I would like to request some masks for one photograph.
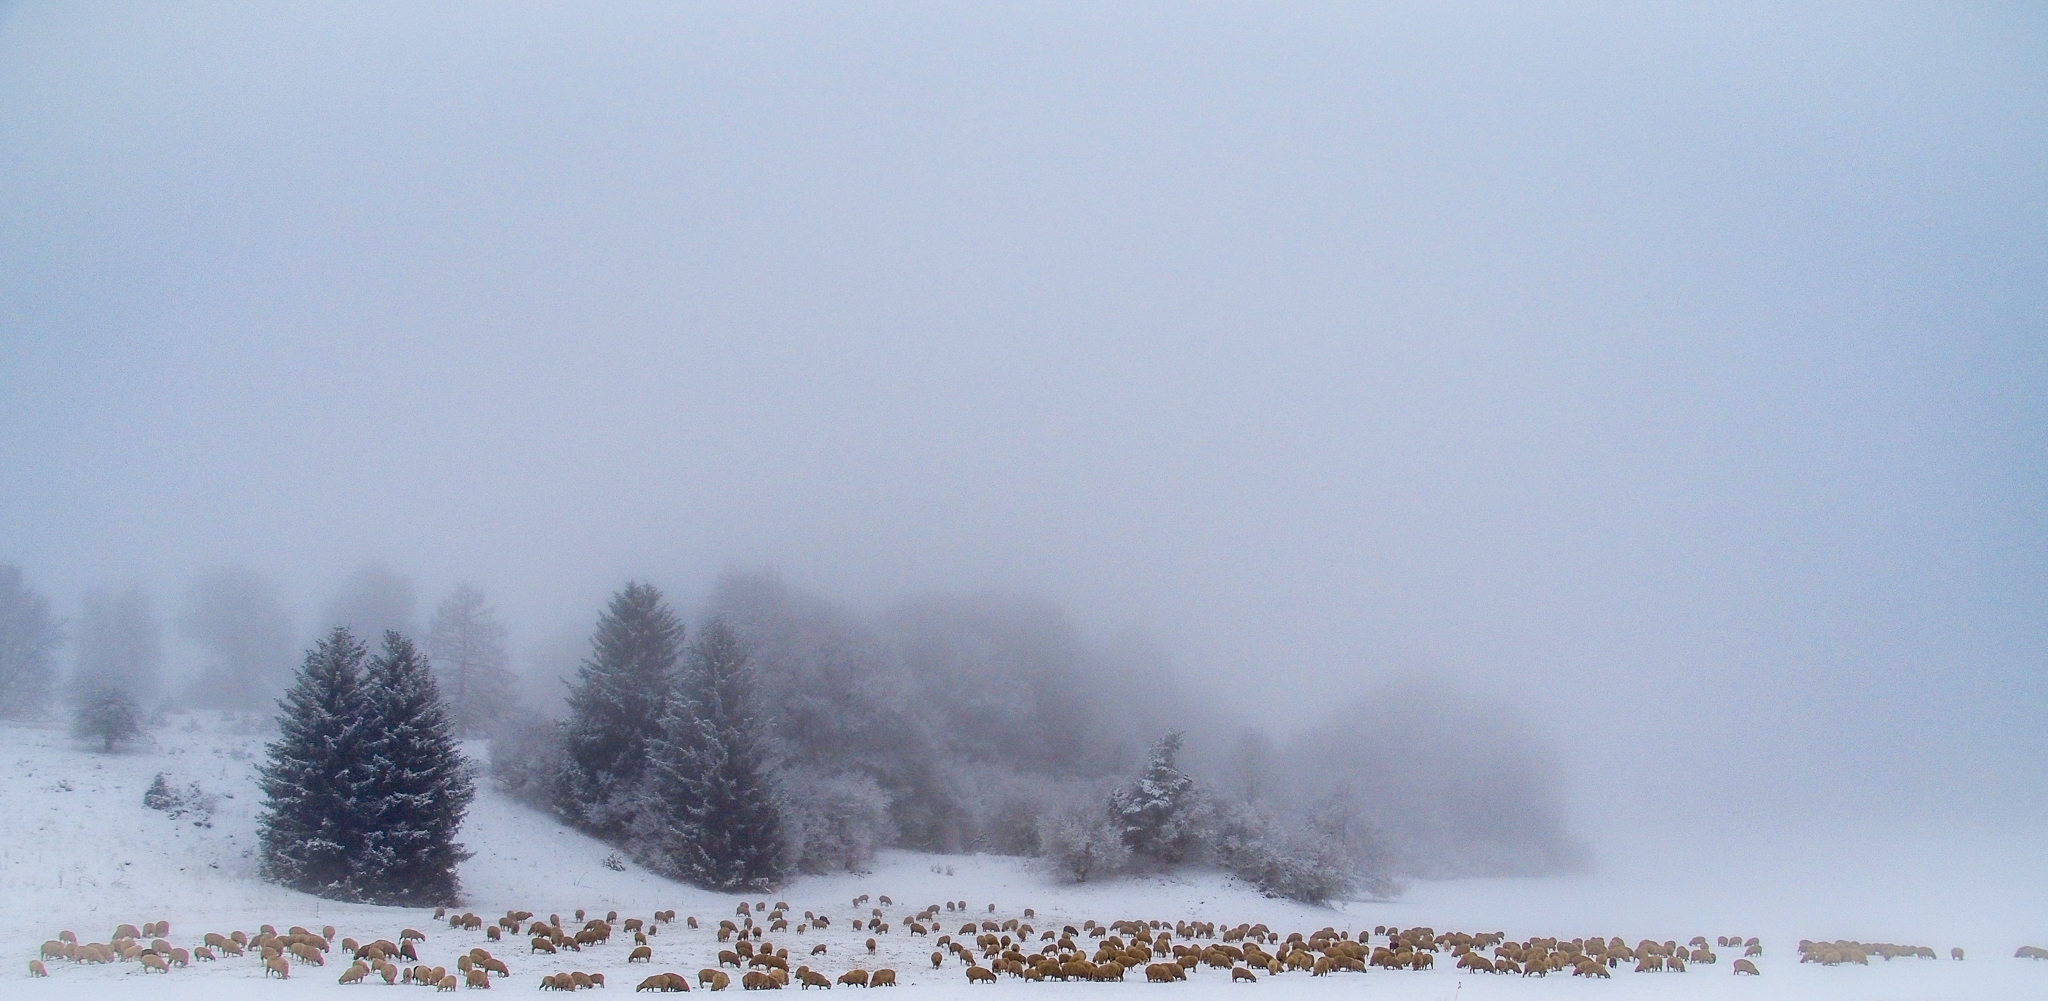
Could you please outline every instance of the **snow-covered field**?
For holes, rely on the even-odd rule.
[[[2018,944],[2048,945],[2048,873],[2037,844],[1987,836],[1966,844],[1795,842],[1765,852],[1658,838],[1610,855],[1595,875],[1419,883],[1401,898],[1320,908],[1267,899],[1222,875],[1130,879],[1082,886],[1060,885],[1025,861],[999,857],[885,853],[870,873],[802,879],[769,898],[833,917],[830,931],[770,934],[791,958],[835,977],[849,968],[894,968],[907,991],[1077,996],[1144,991],[1204,995],[1220,992],[1431,999],[1572,997],[1961,999],[2048,997],[2048,964],[2011,958]],[[48,979],[30,979],[27,962],[62,928],[102,942],[118,923],[170,920],[175,945],[194,946],[205,932],[335,924],[343,937],[393,938],[408,925],[427,931],[421,961],[451,967],[457,955],[486,942],[482,932],[454,932],[424,911],[335,904],[268,886],[254,878],[255,764],[266,736],[255,719],[196,714],[171,717],[148,749],[109,755],[92,753],[55,729],[0,724],[0,932],[0,998],[204,998],[212,1001],[396,988],[336,985],[345,961],[295,969],[289,981],[266,980],[255,960],[227,960],[156,975],[131,962],[91,968],[53,960]],[[1733,977],[1728,959],[1681,974],[1617,974],[1611,981],[1471,975],[1445,966],[1421,973],[1381,971],[1316,978],[1298,973],[1233,985],[1225,971],[1198,969],[1187,984],[1151,985],[1136,975],[1124,984],[1030,983],[1004,978],[994,987],[969,987],[958,959],[932,969],[932,940],[906,935],[900,918],[928,903],[967,900],[971,917],[1010,918],[1034,907],[1038,928],[1131,918],[1265,923],[1277,931],[1366,930],[1380,924],[1570,938],[1598,934],[1627,940],[1759,935],[1766,945],[1761,977]],[[651,971],[695,972],[716,964],[715,920],[732,916],[740,898],[705,893],[639,872],[605,867],[610,850],[485,786],[463,834],[475,857],[463,869],[469,909],[489,920],[509,909],[647,917],[660,908],[705,919],[703,931],[670,924],[652,940],[654,963],[628,965],[626,937],[579,953],[529,956],[519,940],[487,946],[512,969],[495,989],[533,990],[545,974],[571,970],[604,973],[613,991],[629,990]],[[1910,960],[1828,969],[1797,964],[1793,946],[1801,938],[1881,940],[1969,950],[1966,962]],[[142,795],[159,772],[181,791],[194,784],[215,797],[211,819],[144,808]],[[851,901],[863,894],[894,899],[884,912],[894,927],[868,956]],[[942,914],[946,931],[957,931],[962,916]]]

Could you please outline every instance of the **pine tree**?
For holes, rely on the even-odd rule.
[[[1135,784],[1118,791],[1112,798],[1111,813],[1121,825],[1124,843],[1135,853],[1168,865],[1184,862],[1199,842],[1201,797],[1192,778],[1177,768],[1175,759],[1185,737],[1181,731],[1171,731],[1155,744],[1148,767]]]
[[[753,675],[744,645],[722,620],[714,619],[691,647],[682,682],[663,717],[663,731],[651,746],[649,775],[636,830],[639,853],[655,870],[719,892],[759,890],[778,885],[787,870],[787,848],[771,777],[763,724],[755,704]]]
[[[363,752],[372,776],[367,788],[364,847],[355,864],[362,899],[375,903],[426,906],[453,904],[458,896],[457,865],[471,856],[454,839],[474,795],[472,779],[459,750],[449,709],[439,694],[429,666],[410,640],[395,631],[386,631],[383,652],[370,660],[365,679],[368,724]]]
[[[564,727],[564,765],[556,780],[555,804],[564,817],[601,837],[617,838],[629,832],[651,742],[661,735],[661,721],[675,690],[675,671],[685,629],[653,585],[634,582],[613,596],[592,637],[592,655],[581,666],[568,698],[570,716]]]
[[[459,734],[479,735],[509,714],[513,703],[510,671],[506,670],[506,631],[480,589],[463,582],[439,604],[430,623],[427,643],[439,684],[448,701]]]
[[[366,651],[345,629],[338,626],[309,651],[292,688],[280,699],[279,739],[266,747],[268,759],[259,770],[259,784],[266,798],[259,820],[260,868],[264,878],[291,888],[336,899],[359,899],[353,862],[364,847],[366,793],[374,777],[363,756],[370,710],[361,673]]]

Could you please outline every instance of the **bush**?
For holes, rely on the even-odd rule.
[[[800,768],[782,772],[777,783],[791,858],[799,871],[810,874],[863,870],[894,832],[886,810],[887,794],[868,776],[848,774],[825,775]]]
[[[1041,824],[1039,838],[1046,860],[1056,874],[1078,883],[1115,875],[1129,865],[1131,850],[1125,843],[1123,828],[1109,816],[1093,810],[1083,811],[1067,810],[1048,817]]]
[[[1361,891],[1377,896],[1390,896],[1399,889],[1385,874],[1382,853],[1345,798],[1334,797],[1318,804],[1299,820],[1289,824],[1257,806],[1243,805],[1220,810],[1212,837],[1217,858],[1228,870],[1268,895],[1319,904]]]

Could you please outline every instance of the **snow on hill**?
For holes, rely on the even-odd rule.
[[[1660,884],[1623,865],[1602,876],[1422,883],[1398,900],[1349,902],[1328,909],[1266,898],[1222,874],[1135,878],[1077,886],[1060,884],[1024,859],[886,852],[869,872],[800,879],[770,898],[833,917],[830,930],[769,934],[791,957],[832,976],[855,967],[896,969],[906,989],[924,994],[1031,991],[1067,996],[1138,991],[1442,998],[1539,998],[1566,992],[1607,997],[1731,998],[2048,997],[2048,964],[2012,959],[2013,946],[2029,933],[2048,943],[2039,854],[2028,849],[1914,880],[1841,878],[1885,869],[1872,865],[1818,871],[1804,862],[1782,871],[1675,849]],[[386,987],[336,985],[345,960],[295,968],[288,983],[266,980],[253,960],[228,960],[155,975],[130,962],[94,968],[53,960],[48,979],[28,979],[28,961],[60,928],[103,941],[117,923],[170,920],[173,943],[190,947],[207,931],[335,924],[342,935],[368,940],[414,927],[427,931],[421,961],[441,966],[485,940],[481,932],[456,932],[419,910],[336,904],[270,886],[254,877],[255,816],[260,801],[251,774],[267,738],[267,720],[244,716],[184,713],[151,731],[153,747],[99,755],[56,729],[0,724],[0,892],[0,994],[8,998],[165,997],[216,1001]],[[1198,970],[1186,984],[1151,985],[1136,973],[1125,984],[1027,983],[1006,978],[993,988],[969,987],[957,958],[931,968],[932,939],[905,935],[903,915],[940,901],[967,901],[967,914],[942,914],[942,930],[957,933],[965,917],[1007,919],[1034,907],[1038,929],[1125,918],[1264,923],[1284,933],[1333,926],[1355,933],[1382,924],[1558,936],[1619,935],[1629,941],[1740,933],[1764,935],[1763,977],[1730,976],[1729,959],[1682,974],[1619,974],[1610,982],[1469,975],[1450,968],[1314,978],[1298,973],[1233,985],[1225,972]],[[627,964],[630,942],[621,938],[581,953],[529,956],[522,939],[487,946],[513,969],[500,988],[533,989],[544,974],[576,969],[605,974],[612,990],[629,990],[651,971],[694,972],[717,964],[713,929],[740,901],[605,864],[612,850],[485,786],[462,836],[475,856],[462,870],[469,908],[489,920],[510,909],[645,917],[668,907],[703,920],[700,931],[673,924],[652,939],[653,965]],[[1825,970],[1795,963],[1796,938],[1879,937],[1888,933],[1945,951],[1959,943],[1971,952],[1968,962],[1904,960]],[[892,897],[872,957],[851,919],[869,912],[851,901],[863,895]],[[150,809],[143,796],[160,772],[183,810]]]

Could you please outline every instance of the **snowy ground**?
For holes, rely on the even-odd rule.
[[[870,873],[803,879],[769,898],[834,917],[831,931],[769,935],[791,958],[835,977],[847,968],[894,968],[908,991],[928,996],[976,991],[1074,996],[1143,991],[1437,999],[1574,997],[1934,999],[2048,997],[2048,963],[2012,959],[2018,944],[2048,945],[2048,875],[2037,844],[1988,837],[1935,854],[1904,844],[1792,843],[1767,854],[1666,839],[1603,863],[1596,875],[1529,880],[1467,880],[1416,884],[1401,899],[1318,908],[1266,899],[1221,875],[1134,879],[1082,886],[1059,885],[1022,860],[889,852]],[[102,942],[117,923],[169,919],[174,943],[190,947],[207,931],[331,924],[358,939],[393,937],[407,925],[427,931],[421,961],[442,966],[486,939],[432,922],[425,911],[340,905],[281,890],[254,879],[254,765],[266,736],[257,722],[210,714],[175,717],[152,733],[155,747],[111,756],[93,753],[54,730],[0,724],[0,877],[0,998],[170,997],[217,1001],[391,988],[335,984],[345,961],[296,969],[288,982],[265,980],[254,960],[233,960],[153,975],[130,963],[93,968],[52,961],[48,979],[29,979],[28,960],[62,928]],[[1624,940],[1760,935],[1767,947],[1761,978],[1733,977],[1728,961],[1682,974],[1617,974],[1612,981],[1479,977],[1449,969],[1311,978],[1297,973],[1234,986],[1220,971],[1200,970],[1184,985],[1003,982],[970,989],[957,959],[933,971],[930,939],[904,935],[903,915],[945,900],[968,900],[973,917],[1011,918],[1035,907],[1038,928],[1126,918],[1265,923],[1277,930],[1364,929],[1380,924],[1557,936],[1620,935]],[[512,908],[569,916],[575,909],[644,917],[667,907],[704,920],[704,931],[672,924],[653,940],[653,966],[626,963],[630,940],[557,956],[529,956],[513,941],[489,947],[512,968],[498,989],[533,989],[544,974],[574,969],[604,973],[613,991],[629,990],[649,973],[716,966],[715,922],[732,915],[739,898],[704,893],[642,873],[605,868],[609,849],[485,788],[462,835],[476,857],[463,869],[470,909],[489,920]],[[1793,946],[1800,937],[1881,940],[1968,949],[1968,961],[1876,961],[1867,969],[1797,965]],[[195,782],[218,799],[208,827],[142,806],[143,792],[160,771],[179,789]],[[894,898],[885,911],[893,926],[871,958],[850,923],[860,894]]]

